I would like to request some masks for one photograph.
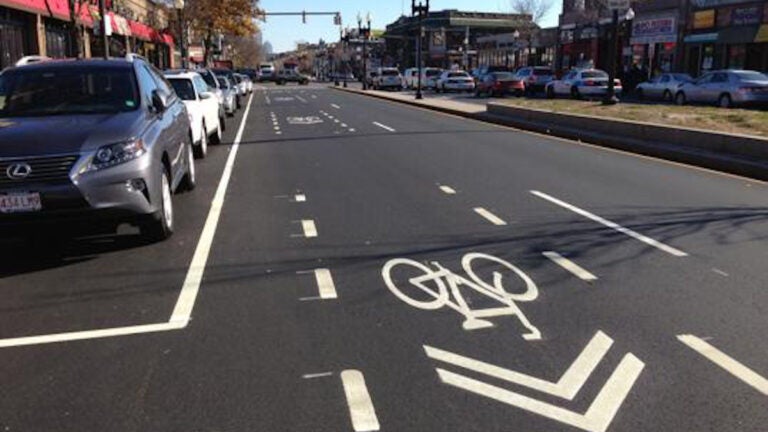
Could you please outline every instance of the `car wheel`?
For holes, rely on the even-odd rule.
[[[682,92],[678,92],[675,97],[675,104],[679,106],[683,106],[687,103],[687,99],[684,93]]]
[[[237,109],[241,109],[241,99],[239,95],[238,95],[236,99],[236,107]]]
[[[202,131],[201,138],[199,143],[193,147],[194,151],[194,157],[200,159],[205,158],[207,155],[208,140],[208,136],[205,123],[202,123]]]
[[[226,113],[223,113],[223,115],[220,115],[219,120],[219,127],[221,132],[227,131],[226,130]]]
[[[555,97],[554,89],[551,87],[547,87],[545,92],[546,94],[547,99],[554,99]]]
[[[573,86],[571,88],[571,96],[572,98],[577,100],[581,99],[581,96],[577,87]]]
[[[724,108],[730,108],[733,106],[731,96],[728,94],[724,94],[719,97],[718,102],[719,107]]]
[[[167,169],[163,165],[161,176],[161,194],[160,209],[155,213],[147,217],[147,220],[141,223],[140,228],[141,234],[148,240],[152,242],[159,242],[167,239],[173,234],[174,226],[174,213],[170,177]]]
[[[663,94],[663,100],[668,101],[673,101],[673,97],[672,93],[668,90],[665,90]]]
[[[221,144],[222,140],[222,128],[223,120],[219,118],[219,122],[217,124],[216,130],[212,137],[212,143],[217,145]]]

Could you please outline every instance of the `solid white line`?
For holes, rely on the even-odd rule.
[[[307,374],[302,375],[303,380],[304,379],[311,379],[325,377],[332,376],[334,372],[325,372],[321,373]]]
[[[308,238],[317,237],[318,233],[317,232],[316,226],[313,220],[302,220],[301,222],[304,233],[304,236]]]
[[[336,109],[340,109],[341,107],[338,105],[334,104],[330,104],[330,106]]]
[[[186,322],[166,322],[168,323],[151,324],[90,330],[84,331],[33,336],[5,339],[0,340],[0,348],[42,344],[102,338],[168,331],[181,329],[186,326]]]
[[[189,321],[199,289],[220,217],[223,207],[228,185],[231,177],[235,161],[251,106],[253,94],[249,99],[239,128],[232,146],[201,235],[179,297],[173,311],[170,322],[183,322],[185,326]]]
[[[481,216],[495,225],[506,225],[506,222],[486,209],[479,207],[475,208],[474,207],[474,211]]]
[[[556,264],[575,275],[577,277],[588,282],[594,281],[598,279],[595,275],[586,270],[572,261],[553,251],[546,251],[541,253]]]
[[[371,432],[380,430],[380,425],[369,393],[362,373],[357,370],[345,370],[341,372],[341,379],[349,408],[353,429],[357,432]]]
[[[303,194],[296,194],[294,198],[296,202],[306,202],[306,196]]]
[[[539,197],[548,201],[594,221],[649,245],[657,248],[674,256],[681,257],[689,256],[687,253],[667,245],[656,240],[619,225],[613,222],[546,194],[532,189],[531,193]]]
[[[456,194],[456,191],[452,188],[448,186],[442,185],[438,187],[445,193],[450,195],[455,194]]]
[[[768,380],[746,366],[734,359],[730,357],[707,342],[693,335],[678,335],[677,339],[725,370],[759,391],[764,395],[768,396]]]
[[[396,132],[396,130],[386,125],[382,124],[378,122],[373,122],[373,124],[381,128],[391,132]]]
[[[335,299],[338,297],[333,279],[332,278],[331,273],[329,269],[317,269],[314,271],[320,297],[320,298],[325,299]]]

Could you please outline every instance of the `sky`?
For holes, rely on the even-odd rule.
[[[384,29],[386,25],[393,22],[404,13],[410,15],[410,0],[336,0],[329,1],[309,0],[260,0],[260,6],[268,12],[299,12],[303,10],[315,12],[341,12],[344,26],[356,27],[358,11],[364,16],[369,11],[372,17],[372,28],[377,29]],[[263,41],[271,44],[274,52],[290,51],[295,48],[296,41],[316,42],[321,38],[327,41],[336,41],[339,37],[339,27],[333,25],[333,16],[307,16],[307,24],[303,24],[300,16],[267,17],[267,23],[260,23]],[[510,12],[510,0],[430,0],[430,8],[434,10],[453,9],[487,12]],[[553,0],[553,6],[548,15],[540,24],[544,27],[557,26],[557,18],[561,9],[562,1]]]

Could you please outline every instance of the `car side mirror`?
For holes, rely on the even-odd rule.
[[[152,106],[156,113],[161,113],[165,111],[168,106],[169,98],[168,100],[168,95],[158,89],[152,90],[152,101],[151,99]]]
[[[213,93],[209,92],[203,92],[199,94],[201,100],[205,100],[213,98]]]

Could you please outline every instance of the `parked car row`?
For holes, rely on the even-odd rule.
[[[0,74],[0,191],[0,228],[4,231],[38,234],[47,226],[62,232],[61,222],[89,228],[105,225],[114,229],[118,224],[128,222],[139,227],[141,235],[151,241],[165,240],[173,233],[177,217],[173,203],[173,194],[193,190],[197,183],[195,160],[206,156],[209,143],[221,143],[227,114],[232,115],[237,108],[234,98],[252,91],[247,78],[225,70],[176,70],[161,72],[140,56],[130,55],[123,59],[81,59],[43,60],[5,69]]]

